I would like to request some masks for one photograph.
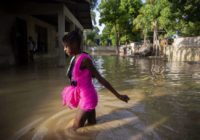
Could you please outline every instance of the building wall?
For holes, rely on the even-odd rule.
[[[46,54],[45,55],[49,57],[54,57],[58,55],[58,49],[56,41],[57,31],[56,32],[56,27],[45,22],[31,16],[27,16],[29,17],[20,17],[23,18],[27,21],[28,30],[27,31],[27,36],[29,36],[33,37],[33,40],[37,41],[37,35],[35,30],[35,26],[38,25],[47,29],[47,39],[48,53]]]
[[[49,24],[45,22],[31,16],[21,16],[9,15],[1,14],[1,10],[0,13],[0,19],[1,17],[0,24],[0,66],[10,65],[14,65],[16,64],[15,53],[15,49],[13,43],[13,38],[12,34],[15,23],[16,18],[18,17],[25,20],[27,23],[27,38],[31,35],[36,42],[36,36],[35,25],[38,25],[47,29],[47,39],[48,53],[44,55],[50,57],[54,57],[58,55],[58,47],[56,48],[57,43],[56,42],[56,36],[57,32],[56,31],[56,27]]]
[[[2,15],[0,17],[1,18],[0,23],[0,65],[11,65],[15,64],[14,51],[12,45],[12,38],[11,34],[14,22],[15,22],[15,18],[14,16]]]
[[[200,36],[196,37],[182,37],[175,39],[173,44],[172,45],[167,47],[166,50],[165,54],[168,56],[169,60],[174,61],[200,61]]]

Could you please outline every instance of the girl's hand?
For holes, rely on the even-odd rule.
[[[85,58],[81,64],[81,67],[84,68],[86,68],[91,71],[92,75],[103,85],[109,90],[119,99],[125,102],[129,102],[127,101],[130,100],[128,96],[126,95],[120,95],[112,86],[106,79],[101,76],[101,75],[97,70],[93,64],[93,62],[88,58],[86,58],[86,60]]]
[[[118,95],[117,98],[127,103],[129,99],[130,101],[130,98],[126,95]]]

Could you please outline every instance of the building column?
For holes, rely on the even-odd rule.
[[[86,51],[86,47],[84,43],[84,34],[82,30],[79,30],[79,32],[81,36],[82,40],[81,41],[81,47],[82,51]]]
[[[75,30],[75,24],[74,23],[70,23],[70,32]]]
[[[67,19],[71,21],[70,27],[70,31],[75,30],[77,28],[78,28],[82,37],[84,28],[83,27],[77,19],[66,6],[63,6],[64,15],[65,15]],[[81,45],[83,45],[83,41],[82,40]],[[82,48],[83,50],[83,47]]]
[[[65,17],[64,12],[65,11],[61,10],[58,15],[58,37],[59,51],[58,66],[65,66],[66,62],[66,59],[64,50],[62,42],[62,39],[64,35],[65,31]]]

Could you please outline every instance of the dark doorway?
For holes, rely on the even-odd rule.
[[[41,54],[43,54],[48,53],[48,49],[47,36],[47,29],[38,25],[35,26],[35,27],[37,38],[37,48],[36,53]]]
[[[15,29],[15,47],[16,53],[15,51],[16,55],[15,53],[16,59],[16,63],[19,65],[24,65],[28,64],[28,58],[27,41],[27,24],[25,20],[18,18],[16,18]]]

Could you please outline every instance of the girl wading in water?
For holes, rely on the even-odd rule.
[[[62,96],[63,104],[66,105],[71,108],[75,108],[78,107],[78,111],[75,117],[75,119],[73,125],[73,130],[75,130],[81,127],[83,127],[86,121],[89,125],[94,124],[96,124],[96,114],[95,109],[97,105],[98,101],[98,96],[96,91],[92,82],[92,78],[95,78],[103,85],[109,90],[119,99],[125,102],[128,102],[129,98],[127,95],[121,95],[113,88],[109,82],[102,77],[95,67],[93,63],[93,61],[90,55],[86,53],[81,51],[81,37],[77,31],[72,31],[63,37],[64,50],[67,55],[72,56],[73,56],[67,73],[71,83],[71,86],[65,87],[63,91],[62,92]]]

